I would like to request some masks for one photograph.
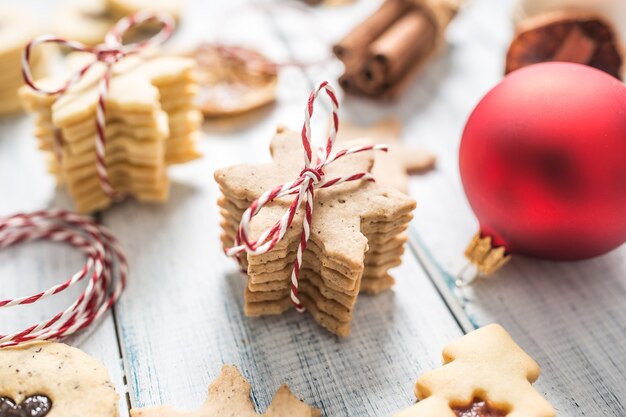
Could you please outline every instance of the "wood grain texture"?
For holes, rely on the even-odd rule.
[[[626,350],[624,346],[626,315],[626,248],[622,247],[610,254],[590,261],[573,263],[551,263],[517,257],[494,277],[477,283],[469,289],[457,293],[471,319],[480,326],[495,321],[505,326],[519,343],[541,364],[544,373],[536,387],[544,392],[561,415],[622,416],[626,413]],[[455,46],[451,56],[452,63],[463,60],[461,51],[474,51],[474,61],[466,60],[465,72],[452,72],[441,87],[445,91],[457,91],[457,113],[449,112],[446,119],[433,121],[425,117],[424,123],[438,123],[438,137],[423,131],[429,127],[415,124],[415,136],[424,138],[428,144],[440,153],[440,170],[424,180],[415,182],[411,192],[423,196],[422,214],[414,224],[425,250],[441,266],[441,278],[449,282],[465,262],[462,251],[478,227],[463,195],[458,175],[457,160],[458,145],[464,121],[485,89],[497,82],[507,44],[508,25],[488,24],[486,16],[493,12],[490,22],[504,22],[510,7],[504,4],[496,8],[488,1],[477,1],[457,22],[450,32],[450,37]],[[469,74],[484,71],[485,77],[470,78]],[[488,49],[479,48],[482,39]]]
[[[173,182],[170,203],[162,206],[143,205],[130,201],[108,210],[102,219],[122,241],[131,263],[130,286],[115,310],[117,328],[110,314],[99,325],[71,342],[105,363],[122,395],[126,376],[132,406],[167,404],[193,409],[203,401],[209,382],[218,375],[222,363],[235,363],[252,382],[254,402],[264,410],[280,383],[288,383],[296,395],[321,408],[326,416],[387,416],[413,402],[412,384],[420,373],[439,365],[441,348],[465,329],[495,321],[503,324],[544,369],[537,386],[564,416],[624,416],[626,392],[626,249],[590,261],[565,265],[517,258],[490,281],[480,282],[462,293],[451,288],[452,277],[464,265],[463,250],[477,226],[464,197],[457,170],[457,146],[466,117],[484,93],[502,77],[504,55],[511,32],[510,11],[514,1],[474,0],[449,28],[450,50],[437,59],[398,102],[383,104],[343,97],[341,115],[362,124],[395,115],[403,119],[406,143],[427,146],[440,156],[437,171],[411,179],[411,193],[419,202],[411,231],[415,249],[448,306],[410,252],[395,273],[398,283],[393,291],[374,297],[361,297],[356,309],[352,337],[341,341],[327,333],[307,317],[291,312],[279,317],[248,319],[241,314],[244,280],[233,261],[222,255],[218,235],[217,189],[212,178],[213,169],[237,163],[269,161],[267,146],[277,123],[300,129],[304,102],[310,88],[323,79],[336,80],[342,65],[333,61],[301,71],[290,67],[281,71],[278,104],[244,117],[205,123],[202,149],[206,158],[172,170]],[[377,6],[378,0],[363,0],[342,8],[308,8],[287,0],[266,3],[189,0],[182,26],[172,41],[173,49],[212,39],[255,46],[276,60],[316,61],[328,55],[329,46]],[[32,138],[30,120],[18,117],[0,122],[0,215],[46,207],[70,207],[64,192],[55,191]],[[0,287],[0,297],[30,292],[63,278],[78,265],[80,258],[72,250],[42,243],[0,251],[0,277],[10,277],[12,285]],[[17,310],[0,311],[0,328],[3,332],[41,319],[45,313],[67,304],[69,297]],[[28,0],[43,17],[50,5]],[[122,417],[128,416],[125,398],[121,398]],[[125,375],[120,364],[118,340],[122,350]]]
[[[460,323],[479,325],[497,321],[505,326],[515,338],[543,366],[543,375],[536,386],[547,395],[561,415],[622,416],[626,413],[626,279],[626,248],[622,247],[610,254],[590,261],[574,263],[550,263],[517,257],[495,277],[480,282],[463,292],[453,289],[454,276],[464,265],[463,250],[478,227],[464,196],[458,172],[458,146],[466,118],[483,95],[502,78],[505,54],[512,31],[511,10],[515,1],[474,0],[466,7],[451,26],[448,35],[450,49],[430,66],[400,101],[388,105],[353,99],[347,100],[348,115],[354,120],[366,123],[390,115],[400,116],[405,127],[404,139],[408,144],[424,145],[438,154],[438,169],[432,173],[411,179],[411,193],[419,202],[412,230],[423,264],[433,266],[429,271],[435,281],[451,300],[451,308],[461,304],[466,316],[458,315]],[[325,36],[338,38],[345,33],[344,21],[360,18],[345,10],[319,9],[317,18],[336,31]],[[337,77],[336,68],[326,68],[312,73],[311,78]]]
[[[219,192],[212,178],[213,169],[243,162],[269,161],[268,143],[278,123],[300,128],[310,85],[298,69],[285,69],[281,74],[278,105],[243,119],[206,123],[202,149],[206,158],[171,170],[174,181],[170,203],[163,206],[149,206],[128,202],[105,212],[104,222],[111,227],[124,245],[131,263],[132,277],[127,292],[117,306],[119,329],[126,362],[133,407],[166,403],[183,408],[196,408],[204,399],[209,382],[218,375],[222,363],[235,363],[252,382],[254,402],[263,410],[281,383],[287,383],[296,395],[321,408],[326,416],[386,416],[414,402],[413,385],[418,375],[438,364],[442,345],[462,333],[425,274],[410,254],[396,273],[399,283],[395,291],[375,297],[361,297],[356,308],[352,337],[341,341],[314,323],[310,317],[292,311],[282,316],[251,319],[243,316],[243,280],[234,261],[223,256],[219,239],[219,215],[216,202]],[[231,20],[230,33],[245,44],[260,45],[262,50],[278,60],[287,60],[289,56],[267,15],[260,11],[253,21]],[[201,14],[219,19],[219,5],[205,6]],[[184,28],[193,32],[195,24],[207,24],[190,15]],[[297,18],[303,19],[299,11],[287,10]],[[246,31],[237,31],[237,24],[246,24]],[[325,126],[326,121],[320,118],[318,126]],[[323,115],[322,106],[315,111]]]
[[[32,121],[24,115],[0,121],[0,217],[20,211],[30,211],[52,207],[57,208],[70,208],[70,204],[63,192],[56,192],[53,180],[45,171],[45,165],[32,137]],[[0,274],[2,281],[0,288],[0,299],[36,293],[64,280],[80,268],[84,261],[80,252],[64,245],[44,242],[32,242],[0,250]],[[120,417],[128,417],[123,373],[115,328],[111,313],[107,313],[97,325],[66,342],[89,353],[105,365],[120,396]],[[86,282],[48,299],[29,306],[19,306],[0,310],[0,332],[5,333],[16,331],[49,318],[70,305],[84,288]]]

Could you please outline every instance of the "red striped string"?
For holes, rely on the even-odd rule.
[[[28,241],[45,240],[68,244],[82,251],[86,257],[86,261],[82,268],[65,281],[37,294],[10,299],[0,300],[0,309],[23,305],[32,304],[62,292],[87,279],[87,286],[77,299],[67,308],[42,322],[10,334],[0,334],[0,348],[17,345],[35,340],[58,340],[81,330],[100,318],[118,299],[125,288],[127,276],[127,261],[117,241],[107,229],[95,223],[91,218],[63,210],[48,211],[44,210],[26,214],[22,213],[0,219],[0,249]]]

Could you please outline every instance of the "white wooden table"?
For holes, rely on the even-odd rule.
[[[322,409],[325,416],[386,416],[414,402],[413,383],[422,372],[439,365],[442,346],[475,326],[499,321],[542,366],[543,374],[536,386],[563,416],[626,416],[626,249],[622,248],[595,260],[567,264],[544,262],[517,257],[493,279],[480,282],[462,293],[453,290],[452,277],[464,265],[463,250],[477,226],[464,197],[457,171],[457,146],[466,117],[483,94],[501,78],[504,53],[511,35],[511,0],[474,0],[458,17],[447,34],[452,47],[424,73],[401,101],[391,105],[344,99],[341,115],[359,123],[394,115],[404,120],[406,142],[427,146],[440,156],[437,171],[411,180],[411,194],[419,202],[411,228],[411,248],[394,274],[398,282],[394,290],[375,297],[362,296],[356,309],[351,337],[339,341],[307,317],[291,312],[279,317],[247,319],[242,312],[243,281],[234,262],[223,255],[218,236],[217,188],[212,179],[213,169],[237,163],[269,160],[267,145],[278,122],[299,129],[308,90],[324,78],[335,82],[342,66],[335,62],[305,71],[291,68],[282,71],[277,105],[233,121],[206,122],[201,145],[205,158],[171,170],[173,181],[170,202],[162,207],[125,202],[97,216],[119,237],[131,263],[130,283],[122,299],[97,327],[68,341],[95,356],[107,366],[120,393],[121,417],[128,416],[128,408],[166,403],[181,407],[201,404],[209,382],[217,376],[223,363],[235,363],[252,382],[254,403],[263,411],[280,383],[287,383],[298,396]],[[256,47],[277,60],[324,57],[330,44],[376,7],[376,1],[361,1],[342,8],[293,8],[297,2],[209,2],[198,0],[188,3],[183,24],[172,45],[191,45],[200,40],[234,41]],[[0,121],[0,215],[49,207],[72,208],[63,190],[56,190],[35,147],[29,117],[19,117]],[[47,287],[72,273],[80,263],[79,255],[65,248],[43,242],[0,251],[0,297],[17,296]],[[70,303],[71,293],[45,303],[0,312],[0,331],[14,330],[41,319]],[[42,16],[55,4],[27,1]],[[326,122],[318,119],[318,133]]]

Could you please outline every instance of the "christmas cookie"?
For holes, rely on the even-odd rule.
[[[302,256],[299,283],[299,296],[304,306],[317,322],[337,335],[344,336],[349,334],[353,311],[359,292],[376,293],[390,288],[394,282],[388,271],[399,264],[406,238],[404,234],[416,203],[400,191],[369,181],[351,181],[316,190],[308,245]],[[240,165],[216,171],[215,176],[223,195],[219,202],[223,219],[222,241],[226,248],[233,246],[239,224],[245,211],[263,192],[297,177],[302,170],[303,153],[300,133],[280,128],[269,146],[274,162],[263,165]],[[244,295],[246,316],[255,316],[281,313],[293,307],[291,292],[292,274],[303,227],[304,209],[296,211],[291,227],[271,251],[263,254],[242,254],[239,258],[247,274],[248,283]],[[370,151],[343,156],[325,169],[325,176],[329,179],[370,172],[374,163],[374,154]],[[288,208],[292,199],[284,198],[272,201],[260,210],[250,223],[251,237],[255,239],[265,230],[272,227]],[[335,152],[370,142],[341,142],[335,145]]]
[[[276,65],[263,55],[253,50],[241,47],[209,44],[204,43],[198,46],[192,55],[196,62],[200,87],[200,91],[197,102],[201,111],[208,117],[229,116],[240,114],[256,109],[271,103],[275,100],[278,73]]]
[[[435,167],[437,156],[423,149],[409,147],[401,142],[401,133],[402,125],[398,119],[388,119],[366,127],[355,125],[345,121],[341,121],[341,129],[337,137],[340,142],[365,138],[377,143],[382,143],[388,145],[389,149],[387,153],[377,153],[372,171],[378,184],[395,188],[408,194],[408,183],[409,175],[427,172]]]
[[[200,133],[201,114],[193,107],[198,88],[193,74],[194,62],[188,58],[150,54],[126,58],[115,64],[106,101],[106,117],[105,132],[106,138],[105,161],[106,173],[115,192],[132,195],[140,201],[161,202],[168,198],[169,184],[166,169],[169,164],[187,162],[200,156],[196,148]],[[48,155],[49,169],[67,188],[80,212],[89,212],[107,207],[115,200],[102,187],[96,151],[97,134],[96,111],[99,94],[98,85],[103,73],[103,65],[99,64],[92,67],[79,82],[54,100],[27,87],[22,88],[22,96],[27,108],[38,114],[36,133],[40,148]],[[73,66],[78,69],[90,56],[80,54],[69,57]],[[43,86],[59,85],[59,80],[47,79],[38,83]]]
[[[220,375],[209,387],[207,400],[199,410],[193,411],[177,411],[168,406],[131,410],[131,417],[270,417],[317,417],[321,415],[319,410],[310,407],[296,398],[285,384],[280,387],[266,412],[262,414],[257,413],[254,406],[250,400],[250,385],[234,366],[224,366]]]
[[[19,346],[0,349],[0,417],[118,417],[118,397],[110,380],[107,370],[94,359],[78,349],[60,343],[38,342]]]
[[[32,15],[28,11],[12,7],[0,6],[0,115],[17,113],[23,109],[19,99],[18,90],[24,83],[21,70],[21,57],[24,46],[37,34],[37,27]],[[51,50],[43,48],[32,55],[32,69],[34,77],[38,78],[44,75],[47,69],[49,57]]]
[[[555,417],[555,411],[547,401],[531,385],[539,377],[540,369],[536,362],[521,349],[501,326],[492,324],[470,333],[445,347],[443,353],[443,367],[431,371],[419,378],[416,385],[416,395],[421,402],[394,417]]]

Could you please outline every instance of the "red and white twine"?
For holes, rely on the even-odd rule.
[[[378,150],[387,151],[387,145],[372,145],[355,147],[334,153],[332,151],[338,129],[338,110],[339,106],[334,89],[327,82],[323,82],[310,94],[305,111],[305,118],[301,134],[301,138],[304,151],[304,168],[295,180],[275,187],[262,194],[243,214],[237,233],[234,247],[226,249],[227,256],[238,256],[244,252],[255,255],[267,253],[272,250],[275,246],[285,235],[292,223],[297,211],[304,199],[305,209],[303,224],[291,278],[290,297],[298,312],[305,312],[298,293],[300,271],[302,266],[302,255],[307,247],[310,232],[313,213],[315,190],[329,187],[350,181],[363,180],[374,181],[373,176],[367,172],[356,173],[352,175],[329,179],[325,178],[324,168],[343,156],[371,150]],[[325,91],[332,104],[331,129],[326,141],[325,146],[318,149],[316,161],[313,166],[313,154],[311,144],[311,118],[313,114],[315,100],[321,91]],[[258,238],[254,240],[249,239],[250,227],[250,222],[261,210],[265,205],[274,200],[289,195],[296,195],[286,211],[274,225],[262,232]]]
[[[105,64],[105,70],[98,87],[99,95],[96,110],[96,170],[102,188],[106,195],[113,199],[117,199],[121,197],[112,187],[106,168],[106,135],[105,131],[106,121],[106,98],[113,71],[113,65],[123,58],[138,53],[145,48],[158,45],[167,40],[173,32],[175,27],[175,22],[169,15],[161,13],[139,12],[130,16],[123,18],[106,34],[104,43],[92,47],[79,42],[50,35],[44,35],[37,37],[27,44],[22,57],[22,73],[26,84],[36,91],[48,95],[62,94],[75,84],[97,63]],[[49,90],[39,87],[33,79],[30,67],[30,60],[32,49],[37,46],[46,43],[53,43],[63,45],[75,51],[92,53],[95,59],[72,74],[64,85],[56,89]],[[164,26],[156,35],[135,43],[123,44],[123,37],[128,30],[149,21],[155,21],[160,23]]]
[[[120,296],[125,287],[127,275],[127,261],[117,241],[106,228],[95,223],[91,218],[62,210],[50,211],[45,210],[27,214],[18,214],[5,218],[0,218],[0,249],[28,241],[43,240],[65,243],[83,251],[86,256],[86,262],[81,269],[64,282],[36,294],[12,299],[0,300],[0,309],[29,304],[42,300],[64,291],[82,281],[88,279],[86,287],[79,297],[65,310],[40,323],[11,334],[0,334],[0,348],[17,345],[34,340],[54,340],[61,339],[83,329],[101,317],[115,302]]]

